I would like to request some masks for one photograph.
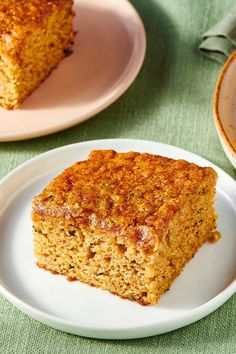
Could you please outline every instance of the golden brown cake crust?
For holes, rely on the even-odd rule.
[[[208,188],[204,180],[208,178],[216,181],[216,172],[211,168],[204,168],[187,162],[183,160],[175,160],[156,155],[133,153],[117,153],[111,150],[105,151],[93,151],[90,155],[88,160],[76,163],[51,182],[47,188],[40,195],[35,198],[33,206],[33,213],[57,217],[64,217],[82,225],[96,229],[111,230],[125,235],[146,249],[154,245],[156,235],[161,238],[162,232],[171,219],[181,208],[187,195],[205,193],[204,188]]]
[[[3,35],[5,34],[14,33],[15,26],[21,26],[23,31],[23,26],[30,28],[37,26],[42,26],[44,21],[46,17],[50,15],[54,8],[57,7],[61,8],[67,3],[72,4],[72,0],[1,0],[0,5],[0,18],[1,22],[0,31],[0,38],[4,39]]]
[[[62,9],[67,4],[72,7],[74,1],[70,0],[10,0],[2,0],[0,3],[0,43],[2,46],[1,50],[6,52],[14,58],[20,50],[25,38],[25,33],[32,31],[32,28],[41,27],[43,28],[46,20],[56,8]],[[71,9],[71,16],[73,13]]]

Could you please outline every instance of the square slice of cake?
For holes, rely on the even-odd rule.
[[[74,40],[73,21],[74,13],[72,9],[73,1],[69,0],[0,0],[0,105],[7,109],[16,109],[24,99],[33,92],[33,91],[50,73],[58,65],[65,55],[66,51],[70,50]]]
[[[93,286],[107,290],[122,297],[146,305],[156,304],[161,295],[167,290],[186,264],[203,244],[216,233],[216,216],[214,209],[215,188],[217,175],[212,168],[198,166],[192,163],[144,153],[117,153],[111,150],[91,152],[88,160],[76,163],[64,171],[48,185],[44,191],[34,199],[32,215],[34,231],[34,247],[38,265],[43,268],[66,276],[70,279],[76,279]]]

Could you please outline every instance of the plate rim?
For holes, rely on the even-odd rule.
[[[84,325],[75,321],[67,320],[34,307],[25,302],[8,290],[0,282],[0,293],[19,309],[31,317],[54,328],[74,334],[93,338],[114,339],[142,338],[171,331],[197,321],[206,316],[218,308],[232,296],[236,291],[236,279],[234,279],[225,289],[205,303],[187,312],[186,314],[179,315],[178,319],[167,320],[161,323],[144,325],[133,325],[129,327],[122,327],[118,326],[110,328],[104,326],[98,327],[89,324]],[[196,158],[200,158],[203,163],[212,166],[232,182],[236,191],[236,181],[222,169],[206,159],[187,150],[177,147],[173,145],[165,144],[154,141],[139,139],[125,139],[115,138],[113,139],[101,139],[85,141],[62,146],[42,153],[28,160],[16,168],[4,177],[0,182],[0,187],[4,186],[10,180],[23,170],[32,164],[37,163],[44,159],[60,152],[68,150],[68,152],[75,149],[79,149],[82,145],[87,146],[105,143],[112,144],[126,143],[136,145],[139,143],[155,145],[164,148],[170,148],[180,153],[186,153],[191,157]],[[3,216],[1,212],[0,218]]]
[[[120,98],[128,89],[136,79],[143,65],[145,58],[147,46],[147,39],[144,24],[141,17],[135,7],[130,1],[126,0],[119,0],[123,3],[132,11],[136,24],[137,29],[139,29],[139,40],[138,55],[135,61],[129,68],[127,72],[125,77],[119,85],[114,87],[112,91],[109,95],[105,95],[103,100],[95,107],[89,111],[84,113],[79,116],[75,114],[75,117],[69,119],[65,122],[61,122],[60,124],[55,127],[44,128],[39,131],[34,130],[30,132],[19,132],[14,130],[10,134],[9,131],[2,133],[0,130],[0,142],[5,142],[26,140],[45,136],[62,131],[68,129],[85,121],[97,115],[110,106]],[[121,76],[119,76],[118,80],[123,77],[124,71]],[[79,3],[79,0],[74,0],[78,3]]]

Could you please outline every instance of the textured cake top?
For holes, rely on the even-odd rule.
[[[15,25],[26,25],[33,26],[42,24],[43,21],[46,16],[51,13],[52,9],[56,6],[57,7],[63,7],[65,3],[72,3],[72,0],[1,0],[0,5],[0,15],[1,13],[0,22],[0,33],[9,33]]]
[[[8,45],[10,41],[14,38],[18,38],[19,37],[28,30],[29,31],[34,27],[38,27],[44,25],[45,18],[47,18],[55,8],[63,8],[64,4],[69,4],[72,6],[73,0],[0,0],[0,41]]]
[[[216,183],[216,172],[211,168],[204,168],[187,162],[183,160],[175,160],[155,155],[134,153],[119,153],[109,150],[91,152],[88,160],[76,163],[67,169],[50,183],[43,193],[35,198],[33,209],[38,214],[69,218],[80,224],[89,224],[90,227],[111,228],[118,231],[122,228],[131,228],[139,225],[139,233],[138,238],[145,238],[148,233],[148,228],[153,226],[158,221],[159,228],[163,228],[169,220],[180,208],[186,195],[206,193],[209,186],[209,179],[211,183],[210,188]]]

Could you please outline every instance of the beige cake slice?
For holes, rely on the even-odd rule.
[[[175,160],[155,155],[134,153],[118,153],[109,150],[105,151],[93,151],[87,160],[75,164],[67,169],[50,183],[41,194],[34,199],[32,215],[34,230],[34,244],[35,254],[39,266],[55,273],[63,274],[70,279],[76,279],[93,286],[107,290],[124,298],[146,305],[156,304],[161,295],[168,289],[187,263],[204,243],[216,233],[216,217],[213,206],[215,195],[216,173],[212,168],[200,167],[182,160]]]
[[[16,109],[24,99],[33,92],[36,87],[41,83],[60,62],[73,44],[74,34],[72,23],[74,15],[72,8],[73,0],[0,0],[0,105],[7,109]]]

